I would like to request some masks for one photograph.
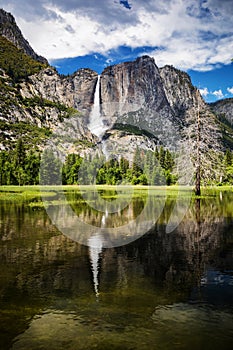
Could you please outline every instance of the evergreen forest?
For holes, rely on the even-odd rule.
[[[90,155],[83,158],[77,154],[69,154],[63,163],[55,155],[52,150],[47,149],[42,153],[37,149],[30,149],[29,151],[20,137],[12,150],[0,152],[0,185],[35,185],[39,184],[52,185],[58,184],[69,185],[82,184],[86,185],[97,184],[101,184],[116,185],[121,184],[144,185],[169,185],[176,184],[178,180],[178,176],[176,172],[175,159],[176,155],[172,153],[167,149],[162,146],[156,148],[155,151],[143,151],[137,148],[131,163],[126,158],[115,159],[113,158],[106,160],[104,156],[97,154],[93,156]],[[222,171],[221,179],[214,182],[219,185],[226,184],[233,184],[233,151],[227,150],[220,160]],[[212,179],[211,182],[206,184],[214,184]]]

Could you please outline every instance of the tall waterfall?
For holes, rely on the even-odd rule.
[[[94,97],[94,104],[92,110],[90,114],[89,124],[88,127],[91,132],[98,137],[101,138],[101,137],[106,129],[106,128],[101,117],[100,104],[100,76],[98,75],[97,83],[96,85]]]

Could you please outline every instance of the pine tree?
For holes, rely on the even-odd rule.
[[[160,146],[159,155],[159,161],[162,168],[166,167],[165,166],[165,151],[163,146]]]
[[[57,185],[61,184],[61,170],[62,172],[61,162],[54,154],[52,150],[46,148],[42,155],[41,159],[40,168],[40,184],[43,185]]]
[[[26,153],[25,148],[23,142],[21,138],[19,138],[17,142],[16,147],[14,153],[13,161],[14,169],[14,175],[16,179],[18,185],[21,185],[25,183],[26,181],[25,165]]]
[[[137,147],[134,154],[132,166],[132,172],[133,176],[138,177],[143,173],[143,164],[141,156],[141,152],[138,146]]]
[[[40,155],[34,151],[30,150],[26,157],[25,164],[26,183],[30,185],[35,185],[39,183],[39,177],[40,159]]]
[[[231,166],[233,161],[233,156],[232,152],[228,149],[227,148],[226,153],[224,159],[225,166],[228,167],[226,166]]]

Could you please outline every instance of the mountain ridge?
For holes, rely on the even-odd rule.
[[[27,123],[40,128],[46,127],[52,132],[67,128],[65,121],[73,120],[73,130],[68,128],[67,139],[72,135],[72,140],[79,144],[79,147],[69,146],[72,151],[84,154],[92,152],[93,147],[98,149],[102,144],[102,150],[106,149],[120,156],[124,144],[124,157],[132,159],[132,154],[137,147],[144,149],[153,149],[158,145],[162,144],[168,147],[176,144],[188,127],[190,115],[197,113],[198,108],[212,115],[212,123],[219,113],[218,109],[205,103],[197,88],[193,86],[188,74],[168,65],[159,69],[153,58],[146,56],[139,57],[134,61],[124,62],[105,68],[100,75],[100,105],[101,115],[107,130],[101,141],[87,129],[90,121],[89,117],[93,107],[95,91],[98,77],[98,73],[88,68],[79,69],[71,75],[65,76],[58,73],[55,68],[48,65],[47,61],[36,54],[24,38],[12,15],[0,9],[0,34],[16,47],[18,46],[30,57],[35,61],[43,64],[38,71],[33,74],[27,73],[26,77],[21,77],[18,81],[14,81],[5,67],[1,67],[0,81],[2,88],[0,95],[0,119],[5,131],[1,130],[1,140],[5,141],[0,148],[11,147],[18,135],[12,136],[7,128],[7,123],[11,126],[15,123]],[[225,120],[219,120],[224,127]],[[228,133],[228,138],[232,138],[233,134]],[[21,53],[15,50],[16,57]],[[130,147],[126,146],[130,143]]]
[[[28,55],[37,61],[48,65],[48,60],[43,57],[34,52],[34,51],[27,40],[23,37],[23,35],[21,31],[17,25],[15,19],[12,14],[7,12],[1,8],[0,9],[0,35],[1,35],[14,44],[17,48],[21,49]]]

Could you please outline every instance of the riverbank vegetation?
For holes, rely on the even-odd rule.
[[[54,154],[51,150],[46,150],[42,153],[37,149],[29,149],[22,139],[19,139],[14,149],[0,152],[0,185],[38,185],[39,183],[47,185],[78,185],[76,184],[89,185],[95,184],[102,185],[106,184],[109,185],[129,184],[134,185],[173,185],[178,183],[179,179],[176,166],[176,155],[163,147],[156,148],[155,151],[148,151],[136,149],[132,163],[124,158],[117,159],[113,158],[106,160],[104,156],[97,154],[94,156],[87,156],[83,158],[77,154],[69,154],[66,158],[63,164]],[[202,185],[233,185],[233,151],[227,150],[224,155],[219,156],[218,169],[218,175],[213,181],[214,166],[211,170],[212,175],[209,181],[206,178]],[[219,178],[219,164],[221,164],[222,174]]]

